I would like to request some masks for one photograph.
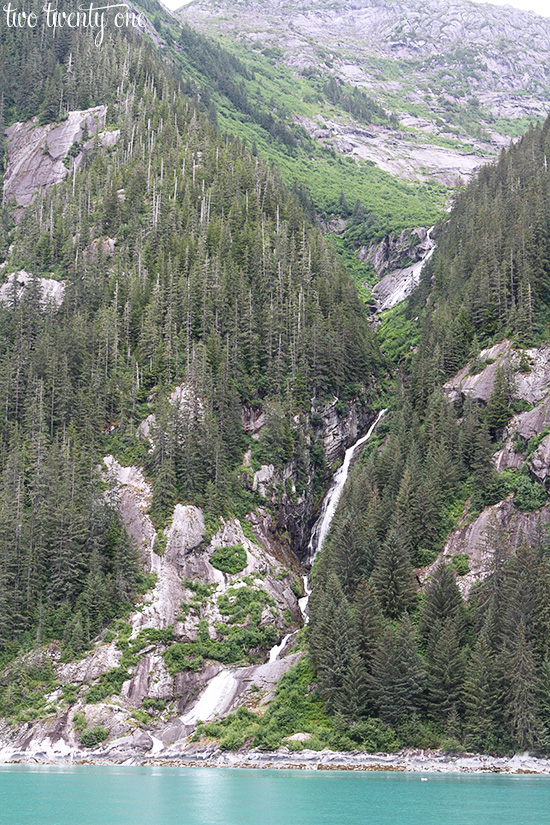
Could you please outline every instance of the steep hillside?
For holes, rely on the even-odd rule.
[[[548,153],[549,120],[531,129],[519,143],[503,153],[496,164],[485,167],[457,198],[448,220],[439,230],[436,250],[405,310],[395,311],[382,329],[385,346],[399,362],[401,389],[392,415],[387,415],[354,471],[324,548],[314,569],[309,650],[321,690],[332,712],[346,717],[351,740],[384,743],[390,734],[401,744],[463,749],[548,751],[549,631],[547,617],[550,576],[548,520],[548,408],[550,385],[548,362]]]
[[[287,183],[299,182],[302,200],[307,197],[322,219],[323,230],[339,235],[338,243],[366,300],[384,311],[402,300],[418,280],[419,269],[409,270],[430,247],[409,245],[410,257],[402,264],[369,265],[389,248],[402,244],[403,232],[426,232],[441,217],[456,185],[471,179],[472,174],[529,126],[548,114],[550,86],[544,59],[550,48],[550,23],[535,14],[453,0],[397,4],[371,0],[331,3],[304,2],[288,4],[276,1],[231,3],[196,0],[175,13],[187,25],[181,57],[187,67],[200,30],[216,41],[218,67],[209,72],[208,90],[217,106],[219,125],[256,142],[262,154],[276,160]],[[373,292],[373,287],[389,268],[389,277]],[[367,267],[351,258],[356,252]]]
[[[372,160],[382,169],[404,177],[454,183],[460,174],[468,179],[475,167],[506,143],[506,136],[521,134],[529,118],[547,115],[550,87],[545,58],[550,48],[550,23],[532,13],[454,0],[432,0],[419,6],[416,2],[390,3],[379,0],[287,3],[278,1],[225,3],[197,0],[177,12],[180,18],[201,30],[239,45],[243,55],[251,51],[271,58],[275,66],[287,66],[294,72],[297,84],[305,77],[316,91],[307,102],[315,104],[297,118],[313,136],[340,151]],[[297,85],[296,95],[304,96]]]
[[[37,65],[56,78],[56,115],[45,108],[48,83],[39,85],[33,105],[21,108],[34,50],[15,42],[4,60],[11,74],[3,115],[8,117],[1,233],[0,384],[4,412],[0,426],[0,707],[3,743],[13,751],[53,749],[58,755],[124,736],[121,748],[153,748],[151,736],[140,739],[139,726],[167,730],[166,742],[188,736],[198,719],[187,706],[218,672],[234,686],[229,703],[246,688],[251,703],[268,698],[274,683],[293,658],[256,671],[283,636],[303,623],[296,599],[302,595],[300,551],[334,462],[372,419],[383,362],[353,282],[276,171],[237,139],[221,135],[185,84],[167,49],[131,31],[113,32],[99,49],[85,32],[74,32],[63,50],[36,39]],[[69,98],[65,85],[76,57],[90,80],[89,95]],[[228,664],[253,668],[234,678]]]

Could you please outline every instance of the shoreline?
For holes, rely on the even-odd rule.
[[[270,752],[252,750],[244,751],[224,752],[217,748],[211,747],[207,749],[193,748],[174,749],[168,748],[164,753],[148,756],[144,754],[111,754],[104,752],[87,753],[79,749],[65,754],[44,753],[0,752],[0,767],[12,765],[91,766],[189,767],[273,770],[319,770],[334,771],[426,773],[435,774],[472,774],[483,775],[492,774],[511,775],[550,776],[550,758],[538,758],[526,753],[516,754],[510,758],[468,753],[449,755],[440,751],[406,750],[395,753],[378,753],[322,751],[307,750],[292,752],[285,748]]]

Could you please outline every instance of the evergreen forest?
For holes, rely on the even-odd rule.
[[[548,343],[550,314],[550,119],[534,127],[454,194],[452,209],[435,227],[436,249],[412,297],[377,321],[353,278],[356,247],[393,231],[436,220],[442,213],[442,189],[410,185],[317,149],[284,108],[253,94],[259,69],[169,16],[153,2],[141,5],[149,19],[146,32],[109,28],[99,49],[91,32],[66,29],[46,38],[40,29],[0,31],[0,173],[7,170],[5,127],[35,118],[37,127],[64,122],[71,111],[102,107],[108,143],[96,132],[75,143],[65,160],[69,174],[58,185],[42,189],[25,209],[7,201],[0,210],[0,273],[30,273],[29,285],[20,293],[14,276],[0,312],[0,714],[18,722],[21,674],[12,668],[34,649],[56,644],[65,662],[86,657],[100,634],[111,633],[155,584],[125,526],[116,492],[101,468],[105,455],[142,469],[153,490],[148,514],[162,538],[177,504],[201,507],[209,538],[225,519],[245,519],[260,506],[270,513],[277,543],[290,545],[283,512],[309,498],[316,513],[339,461],[327,462],[321,412],[331,403],[342,430],[352,410],[388,411],[354,465],[328,536],[311,572],[310,622],[295,633],[294,649],[304,655],[281,681],[273,703],[263,715],[244,711],[198,729],[197,736],[221,738],[228,750],[251,744],[273,749],[298,730],[312,733],[311,747],[384,749],[440,747],[448,751],[550,753],[550,537],[545,483],[533,477],[527,462],[547,434],[517,448],[527,459],[512,471],[497,472],[493,455],[504,446],[511,417],[534,408],[516,395],[513,372],[499,366],[486,404],[467,396],[451,404],[444,383],[466,365],[473,376],[487,366],[480,353],[506,338],[521,355],[520,371],[530,372],[529,352]],[[508,498],[536,527],[513,541],[494,514],[482,535],[487,572],[467,589],[459,585],[470,569],[467,555],[439,556],[450,532]],[[335,80],[316,85],[319,95],[365,123],[398,125],[397,117],[358,89]],[[170,627],[156,631],[175,673],[198,669],[216,646],[202,615],[198,639],[204,654],[196,667],[184,655],[197,639],[174,639]],[[254,470],[267,466],[284,479],[284,489],[266,503],[243,464],[248,450]],[[231,544],[210,557],[222,574],[239,574],[247,563],[244,547]],[[320,233],[318,217],[348,219],[348,228],[338,243]],[[118,693],[128,673],[114,672],[95,694]],[[260,624],[269,598],[262,593],[243,618]],[[266,416],[257,439],[244,426],[243,413]],[[43,279],[59,283],[62,301],[46,300]],[[238,595],[224,613],[236,622]],[[198,602],[209,586],[193,582]],[[297,570],[307,550],[295,546]],[[254,655],[268,656],[264,637]]]

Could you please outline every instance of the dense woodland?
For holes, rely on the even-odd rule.
[[[494,517],[483,538],[490,561],[489,576],[474,588],[464,604],[456,580],[468,571],[468,557],[454,557],[454,564],[436,563],[421,594],[417,579],[418,568],[434,563],[445,539],[468,503],[470,517],[513,492],[515,506],[524,511],[537,511],[547,500],[546,488],[532,480],[527,466],[513,474],[497,474],[491,460],[503,428],[516,409],[513,374],[501,368],[486,406],[470,400],[454,408],[441,391],[442,383],[470,358],[476,373],[480,348],[510,335],[519,346],[546,340],[550,282],[547,160],[550,120],[534,128],[459,194],[448,221],[439,229],[438,248],[403,316],[418,321],[419,348],[401,362],[395,411],[386,418],[353,471],[325,547],[315,567],[309,645],[321,692],[334,713],[343,717],[356,740],[372,737],[375,718],[380,742],[390,729],[397,743],[503,752],[527,748],[547,753],[550,743],[550,627],[548,621],[550,577],[550,540],[541,516],[535,538],[514,544]]]
[[[550,123],[548,119],[544,124],[531,127],[522,140],[502,152],[497,163],[482,168],[470,185],[457,194],[451,220],[443,224],[438,235],[438,253],[423,272],[422,283],[408,307],[408,317],[415,317],[428,299],[429,307],[423,314],[419,356],[414,360],[411,382],[415,402],[424,405],[435,388],[496,336],[506,334],[519,344],[531,345],[547,334],[550,299],[550,171],[548,167],[550,152]]]
[[[280,467],[291,459],[297,483],[305,484],[321,449],[303,423],[325,399],[373,398],[387,367],[354,284],[334,250],[310,223],[316,207],[302,183],[292,193],[253,145],[219,132],[215,107],[206,89],[211,85],[291,152],[304,136],[247,95],[247,67],[188,28],[175,35],[158,16],[154,26],[173,50],[204,67],[205,87],[185,75],[148,41],[130,32],[111,35],[100,50],[85,32],[63,34],[51,45],[37,32],[0,34],[1,125],[36,116],[42,124],[62,119],[69,109],[106,105],[106,128],[121,130],[113,148],[87,136],[71,153],[84,155],[82,165],[62,184],[39,196],[15,224],[8,204],[0,214],[0,254],[11,270],[26,269],[34,278],[22,297],[0,307],[0,661],[51,639],[61,639],[66,657],[85,651],[98,632],[124,611],[148,585],[117,512],[115,499],[97,468],[106,452],[143,466],[153,485],[152,518],[162,528],[176,501],[202,505],[210,525],[221,515],[245,515],[256,503],[238,472],[249,441],[241,424],[241,405],[269,410],[257,449],[260,459]],[[523,472],[511,479],[498,476],[491,461],[495,443],[513,410],[513,380],[501,372],[485,409],[470,402],[455,410],[441,394],[442,381],[486,345],[507,333],[524,345],[546,335],[549,289],[548,124],[535,128],[459,194],[449,220],[439,227],[438,249],[404,315],[418,326],[419,348],[398,366],[391,412],[352,473],[325,547],[312,574],[311,620],[306,637],[313,672],[303,661],[289,678],[256,734],[256,744],[270,748],[300,702],[337,735],[335,746],[386,748],[409,744],[504,751],[520,748],[548,751],[550,728],[550,543],[542,523],[536,540],[511,548],[495,522],[486,535],[492,573],[464,604],[456,583],[468,560],[435,567],[421,596],[414,570],[433,563],[467,499],[473,514],[513,492],[519,509],[537,511],[547,494]],[[367,96],[330,83],[324,94],[362,120],[387,118]],[[343,195],[339,206],[355,232],[372,232],[376,216],[357,203],[352,210]],[[39,277],[65,281],[62,307],[43,302]],[[154,411],[150,442],[136,434],[139,423]],[[179,405],[167,401],[176,385],[184,385]]]
[[[72,107],[108,102],[107,127],[121,129],[115,148],[104,150],[97,139],[83,140],[84,163],[67,181],[35,199],[15,228],[4,209],[3,250],[11,243],[10,270],[24,269],[36,277],[22,299],[0,308],[0,389],[3,413],[0,425],[0,647],[8,652],[24,642],[64,636],[67,649],[80,650],[144,584],[114,508],[105,498],[97,467],[107,451],[145,462],[154,487],[152,515],[161,526],[177,500],[202,504],[212,519],[248,505],[237,473],[246,443],[241,421],[241,404],[256,406],[276,399],[262,447],[277,462],[309,448],[291,426],[291,417],[309,410],[312,398],[354,397],[382,363],[356,288],[331,249],[306,219],[296,196],[285,188],[277,174],[237,140],[220,134],[195,100],[183,93],[176,75],[149,44],[129,32],[97,49],[82,32],[68,46],[37,55],[13,41],[5,63],[10,79],[4,107],[15,116],[47,118],[45,86],[29,104],[25,84],[34,65],[47,77],[62,77],[54,96]],[[87,66],[88,92],[71,99],[66,75],[71,53],[81,67]],[[42,302],[39,276],[54,277],[67,283],[61,308]],[[137,424],[154,409],[153,453],[146,440],[136,438]],[[189,403],[184,407],[165,402],[175,385],[184,382]]]

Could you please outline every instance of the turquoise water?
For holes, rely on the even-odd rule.
[[[427,782],[418,774],[297,771],[163,768],[0,766],[0,825],[437,825],[550,825],[550,778],[529,777],[429,775]]]

